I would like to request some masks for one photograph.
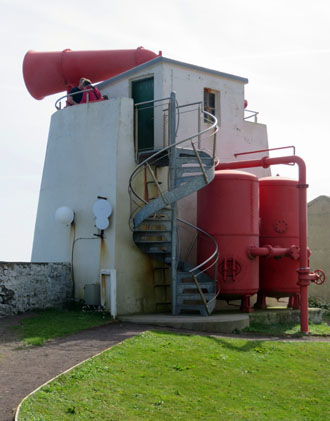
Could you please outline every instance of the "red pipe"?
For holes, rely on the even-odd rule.
[[[307,189],[308,185],[306,183],[306,166],[304,161],[299,157],[294,155],[274,158],[265,157],[260,159],[225,163],[217,165],[216,170],[236,169],[258,167],[262,167],[267,168],[272,165],[287,164],[297,164],[299,169],[299,181],[297,187],[299,190],[299,242],[300,254],[299,258],[300,264],[300,268],[297,270],[298,274],[298,283],[300,287],[300,296],[301,298],[300,313],[301,332],[308,333],[308,286],[311,281],[315,279],[316,274],[311,274],[308,264],[307,239]]]
[[[258,256],[263,257],[282,257],[286,256],[291,258],[295,260],[299,259],[299,250],[297,246],[292,246],[288,248],[284,248],[276,246],[266,245],[262,247],[255,247],[253,246],[249,247],[248,251],[248,255],[251,259]]]

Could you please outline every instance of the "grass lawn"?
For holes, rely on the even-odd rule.
[[[55,380],[30,397],[23,403],[18,421],[79,420],[200,420],[330,420],[330,344],[313,342],[308,343],[294,342],[250,341],[245,340],[181,335],[157,331],[145,333],[125,341]]]
[[[289,323],[285,324],[283,323],[279,324],[265,325],[257,323],[250,323],[250,326],[244,329],[244,333],[245,332],[257,333],[277,336],[286,335],[284,336],[298,337],[305,336],[305,334],[301,332],[300,324],[293,323]],[[330,336],[330,326],[326,323],[317,324],[309,323],[309,334],[316,336]]]
[[[99,312],[83,312],[81,309],[77,310],[65,310],[51,309],[47,310],[39,311],[36,315],[26,319],[23,319],[19,325],[13,327],[23,339],[25,345],[37,345],[41,346],[46,340],[75,333],[88,328],[105,324],[110,322],[111,318],[109,314]]]

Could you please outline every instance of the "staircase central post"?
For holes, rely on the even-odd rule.
[[[177,207],[176,202],[171,203],[172,215],[172,230],[171,234],[172,238],[171,263],[171,277],[172,299],[172,314],[175,315],[177,314],[177,218]],[[169,115],[170,121],[170,144],[173,145],[176,143],[176,93],[172,90],[170,97]],[[170,168],[170,189],[168,190],[173,190],[175,187],[175,180],[176,158],[176,148],[172,147],[170,150],[170,162],[169,160]]]

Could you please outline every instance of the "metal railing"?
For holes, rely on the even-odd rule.
[[[210,256],[205,260],[201,263],[194,266],[190,269],[188,271],[192,276],[199,291],[201,298],[206,309],[209,314],[209,307],[217,298],[220,292],[219,285],[217,281],[217,277],[219,254],[218,245],[215,239],[208,233],[200,228],[189,222],[181,218],[177,218],[177,221],[182,224],[184,228],[193,229],[195,233],[188,246],[186,253],[179,259],[185,262],[189,262],[191,256],[195,250],[196,245],[198,240],[202,238],[210,242],[213,246],[213,250]],[[212,299],[207,302],[204,295],[203,291],[199,289],[198,278],[203,274],[207,274],[215,283],[217,287],[216,293]],[[178,254],[181,255],[181,249]]]
[[[201,115],[206,115],[210,122],[210,126],[171,145],[166,146],[156,152],[139,164],[137,166],[130,176],[128,189],[131,200],[130,227],[133,227],[132,221],[136,213],[149,202],[141,196],[133,186],[134,180],[145,170],[150,173],[151,167],[156,166],[165,158],[169,159],[177,147],[191,146],[191,149],[195,151],[196,159],[198,161],[198,150],[202,150],[207,151],[214,160],[216,160],[216,135],[218,131],[217,120],[215,116],[201,109]],[[165,187],[162,183],[163,189],[159,183],[155,184],[160,195],[169,191],[169,181],[168,179]],[[200,148],[205,141],[205,138],[209,138],[212,137],[213,139],[210,152],[208,148]],[[148,101],[147,103],[158,102],[166,99],[159,99],[161,100]],[[199,166],[203,172],[203,165],[199,161]],[[193,104],[187,104],[181,107],[187,107]],[[178,126],[175,131],[178,132]],[[135,207],[131,206],[135,203]],[[200,103],[193,103],[194,105]],[[196,143],[198,147],[196,149]]]
[[[248,120],[254,118],[254,123],[255,123],[259,122],[257,120],[259,112],[254,111],[245,109],[244,112],[247,113],[251,113],[249,114],[243,118],[245,119],[243,120]]]
[[[55,108],[58,110],[60,110],[62,109],[62,105],[61,101],[65,99],[66,100],[66,104],[64,108],[68,106],[67,103],[67,99],[70,95],[72,97],[76,95],[85,93],[86,92],[90,92],[95,90],[92,88],[90,89],[85,89],[81,91],[78,91],[73,93],[69,93],[63,96],[56,100],[55,104]],[[87,94],[87,98],[86,103],[89,103],[89,94]],[[104,99],[100,99],[92,102],[98,102],[103,100]],[[77,105],[79,105],[78,103]]]
[[[216,135],[218,131],[217,121],[216,117],[202,109],[200,102],[188,104],[181,106],[175,105],[175,111],[173,104],[172,93],[171,95],[168,112],[173,117],[168,119],[169,129],[171,144],[164,147],[160,150],[156,152],[139,164],[137,166],[130,176],[128,189],[130,197],[130,215],[129,224],[131,229],[134,230],[134,217],[138,212],[152,201],[148,196],[144,187],[144,198],[133,184],[136,179],[138,180],[138,186],[147,185],[147,175],[151,175],[152,180],[157,190],[157,196],[161,196],[165,207],[171,204],[166,201],[166,193],[174,189],[173,182],[173,173],[169,170],[166,179],[161,182],[158,179],[152,167],[165,166],[160,164],[160,161],[166,159],[169,165],[175,157],[176,149],[179,147],[188,149],[187,145],[196,157],[196,173],[202,172],[207,185],[210,181],[207,177],[203,162],[200,157],[200,151],[207,151],[214,164],[216,157]],[[189,270],[195,283],[208,314],[210,304],[206,300],[203,292],[198,282],[198,277],[214,268],[214,280],[216,283],[216,270],[218,258],[218,248],[215,241],[211,236],[194,225],[182,220],[176,218],[176,210],[173,210],[174,220],[183,223],[201,233],[215,243],[215,249],[209,258]],[[174,128],[176,112],[178,115],[178,123],[180,120],[180,109],[194,106],[197,106],[199,120],[197,132],[179,141],[176,141],[179,125]],[[157,100],[149,101],[142,103],[136,104],[136,106],[156,104],[169,100],[169,97]],[[200,121],[201,117],[206,117],[209,126],[201,130],[201,126]],[[211,153],[207,148],[203,147],[206,141],[211,138],[211,147]],[[173,264],[178,265],[178,261],[172,254],[172,271],[177,269]],[[176,280],[172,285],[172,300],[173,298],[173,291],[176,285]],[[135,142],[136,152],[138,148],[138,142]],[[176,222],[172,222],[172,227],[176,227]],[[172,248],[176,249],[174,242]],[[138,120],[138,112],[135,119]],[[212,301],[216,299],[217,293]],[[171,230],[176,232],[176,228]]]

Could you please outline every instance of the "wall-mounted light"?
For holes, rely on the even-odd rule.
[[[62,206],[57,209],[55,213],[55,217],[56,221],[65,225],[71,225],[74,220],[74,214],[73,210],[69,207],[65,206]]]

